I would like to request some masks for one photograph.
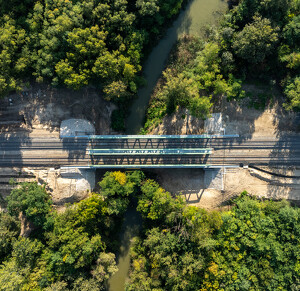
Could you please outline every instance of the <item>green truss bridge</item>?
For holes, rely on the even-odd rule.
[[[214,167],[217,165],[211,163],[211,156],[214,150],[214,146],[216,142],[237,138],[239,135],[160,135],[112,135],[110,136],[89,136],[90,146],[87,150],[90,160],[89,167],[94,168],[127,168],[131,169],[144,168],[201,168]],[[83,136],[77,138],[88,138]]]
[[[237,167],[241,165],[251,165],[283,166],[300,167],[300,135],[289,135],[262,137],[244,137],[236,135],[107,135],[73,136],[61,138],[52,138],[42,137],[26,138],[10,135],[0,136],[0,167],[22,166],[35,167],[43,167],[47,166],[58,167],[72,167],[116,169],[171,168],[206,168]]]

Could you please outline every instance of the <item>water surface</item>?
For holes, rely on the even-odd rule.
[[[203,33],[203,27],[212,25],[217,22],[219,16],[225,12],[228,6],[226,1],[218,0],[191,0],[184,11],[181,12],[177,19],[167,31],[165,36],[153,50],[144,64],[143,75],[147,82],[147,85],[138,91],[138,98],[133,103],[131,107],[130,113],[127,119],[126,124],[128,134],[137,134],[140,130],[142,128],[146,110],[149,102],[152,91],[156,85],[157,81],[165,67],[166,62],[171,49],[181,35],[188,34],[201,36]]]
[[[117,265],[119,270],[109,279],[108,284],[108,289],[112,291],[124,291],[124,287],[126,279],[128,278],[130,265],[130,253],[131,239],[139,234],[139,230],[141,229],[142,223],[142,219],[140,215],[136,210],[136,205],[134,206],[130,206],[126,212],[122,226],[120,236],[121,247],[118,256],[117,254],[118,263]]]
[[[171,49],[182,34],[202,35],[204,26],[213,25],[217,20],[227,9],[227,2],[220,0],[191,0],[189,4],[184,11],[182,11],[177,19],[167,31],[165,36],[152,51],[144,65],[143,73],[148,85],[138,90],[138,97],[132,105],[130,114],[127,120],[127,134],[137,134],[142,129],[145,114],[153,88],[155,87],[157,81],[165,67],[166,62]],[[118,256],[118,265],[119,271],[109,279],[109,291],[123,291],[125,282],[128,276],[130,265],[130,256],[129,251],[132,238],[137,235],[141,225],[141,219],[137,211],[131,207],[126,213],[120,236],[121,246],[120,252]]]

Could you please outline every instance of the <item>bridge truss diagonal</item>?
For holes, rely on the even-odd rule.
[[[118,169],[125,168],[131,169],[146,168],[207,168],[216,166],[209,163],[210,156],[213,152],[213,147],[210,146],[212,139],[221,140],[226,140],[239,137],[236,135],[228,135],[224,136],[220,135],[130,135],[104,136],[88,136],[91,147],[86,150],[90,158],[90,162],[89,166],[92,168],[114,168]],[[87,138],[83,136],[77,138]]]

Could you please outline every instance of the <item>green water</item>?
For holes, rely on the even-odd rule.
[[[129,269],[130,265],[130,251],[131,239],[135,236],[137,236],[141,228],[142,222],[142,218],[136,210],[136,206],[132,206],[126,211],[121,231],[120,237],[121,245],[120,250],[118,256],[117,254],[118,260],[118,267],[119,271],[113,276],[112,276],[108,282],[108,289],[112,291],[123,291],[125,282],[128,276]]]
[[[143,75],[147,81],[147,85],[138,91],[138,97],[132,105],[130,114],[127,120],[127,134],[137,134],[143,125],[143,121],[150,97],[152,91],[165,66],[169,54],[172,47],[182,34],[202,35],[203,31],[202,27],[216,23],[218,17],[224,13],[228,7],[226,1],[218,0],[191,0],[185,10],[181,12],[178,18],[168,30],[165,36],[152,51],[144,65]],[[131,208],[126,213],[120,236],[121,248],[118,258],[118,265],[119,271],[110,279],[108,283],[110,291],[123,291],[125,282],[128,277],[130,262],[130,256],[129,252],[131,239],[138,234],[141,224],[141,219],[136,210]]]
[[[128,117],[126,122],[127,126],[127,134],[137,134],[140,130],[142,128],[145,114],[153,88],[155,87],[157,81],[165,67],[166,62],[171,49],[181,35],[184,34],[201,35],[203,32],[203,27],[211,25],[215,23],[220,15],[222,15],[226,10],[228,6],[226,1],[218,0],[191,0],[189,4],[184,11],[182,11],[177,19],[167,31],[165,36],[152,51],[144,65],[143,75],[147,81],[147,85],[138,91],[138,97],[133,103]]]

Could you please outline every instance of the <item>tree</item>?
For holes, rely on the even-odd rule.
[[[233,17],[234,23],[242,27],[251,21],[251,20],[256,14],[260,14],[262,17],[269,18],[273,22],[277,24],[284,23],[292,2],[294,0],[274,0],[270,1],[266,0],[240,0],[238,6],[233,11]]]
[[[101,182],[98,183],[101,188],[100,194],[107,197],[106,201],[108,209],[108,213],[111,214],[119,215],[123,214],[126,210],[129,204],[129,196],[137,191],[139,180],[141,180],[142,174],[138,174],[139,178],[135,175],[127,174],[119,171],[117,172],[107,172]]]
[[[108,101],[120,102],[125,101],[129,94],[127,90],[127,86],[125,85],[123,81],[119,80],[120,81],[115,81],[109,84],[104,87],[103,91],[105,94],[105,99]]]
[[[297,48],[300,42],[300,15],[299,15],[292,17],[290,21],[288,23],[284,28],[283,31],[283,35],[288,45],[291,47]]]
[[[79,202],[73,206],[72,211],[69,211],[68,218],[69,221],[72,221],[74,227],[82,228],[85,231],[91,235],[95,235],[101,233],[102,233],[111,227],[111,221],[107,217],[107,206],[102,196],[96,193],[92,193],[89,197]]]
[[[22,83],[20,80],[20,78],[29,64],[28,51],[28,47],[25,45],[28,40],[25,29],[18,29],[16,25],[15,21],[6,15],[3,18],[4,25],[0,25],[0,96],[2,96],[13,90],[19,90]]]
[[[248,197],[245,191],[240,197],[235,200],[235,205],[230,212],[226,212],[222,214],[223,223],[217,235],[217,239],[218,243],[211,257],[212,259],[207,269],[204,277],[205,279],[203,287],[212,290],[218,289],[221,287],[225,290],[274,290],[279,289],[288,290],[292,290],[292,285],[297,286],[299,283],[299,273],[296,266],[300,256],[297,246],[300,238],[300,232],[299,209],[294,209],[285,202],[278,202],[270,201],[260,202],[254,198]]]
[[[49,248],[48,252],[44,254],[44,259],[47,263],[46,267],[47,271],[53,278],[61,280],[62,279],[69,280],[72,275],[77,274],[77,276],[87,268],[94,264],[99,254],[105,249],[105,245],[103,243],[99,234],[91,235],[81,227],[76,227],[72,220],[68,220],[69,212],[70,211],[72,215],[72,210],[70,210],[61,215],[57,215],[55,218],[53,231],[49,232],[45,234]]]
[[[33,268],[36,262],[37,258],[41,255],[43,247],[44,247],[42,243],[36,239],[32,240],[28,238],[20,237],[19,238],[19,239],[14,242],[13,247],[12,256],[19,268],[23,268],[28,267]]]
[[[4,262],[0,266],[0,290],[21,290],[21,288],[26,288],[30,283],[30,276],[35,265],[37,260],[41,254],[44,247],[42,243],[37,240],[32,240],[28,238],[19,237],[19,239],[14,241],[12,255],[10,259]],[[31,288],[27,289],[30,290]]]
[[[258,64],[264,61],[266,57],[270,55],[275,49],[275,45],[278,40],[278,28],[272,28],[270,20],[258,16],[254,16],[252,23],[248,24],[244,27],[242,31],[238,32],[235,39],[233,43],[233,48],[237,56],[247,61],[252,64]]]
[[[20,212],[26,215],[27,219],[31,221],[37,227],[43,227],[46,220],[46,216],[51,210],[51,206],[52,202],[49,195],[45,190],[45,186],[41,186],[36,183],[38,182],[27,183],[29,182],[20,183],[20,187],[13,189],[7,199],[8,203],[7,208],[10,214],[16,217],[18,216]]]
[[[161,223],[165,220],[166,216],[176,209],[178,202],[179,207],[183,207],[183,201],[179,198],[174,201],[170,194],[158,185],[155,181],[151,180],[146,180],[141,186],[142,194],[138,201],[137,210],[141,213],[143,218],[152,220],[157,223]]]
[[[211,97],[202,96],[201,98],[195,98],[190,101],[189,110],[190,108],[191,115],[196,116],[194,117],[205,119],[208,117],[209,117],[210,111],[211,108],[213,104],[211,102]]]
[[[92,71],[96,59],[103,55],[107,55],[106,40],[107,33],[101,30],[98,25],[87,28],[75,28],[70,32],[68,33],[67,42],[69,47],[66,54],[67,58],[57,63],[56,68],[56,72],[67,86],[74,89],[78,89],[85,85],[87,85],[92,76]]]
[[[159,11],[158,0],[137,0],[136,2],[136,6],[139,10],[139,12],[143,17],[146,16],[150,15],[152,16],[156,14]]]
[[[18,269],[18,267],[15,261],[16,260],[10,260],[5,262],[0,266],[0,282],[1,282],[0,286],[0,290],[3,291],[9,291],[20,290],[26,282],[27,269]]]
[[[285,104],[286,109],[290,110],[293,109],[299,110],[300,108],[300,77],[297,77],[288,84],[290,85],[287,85],[284,91],[289,101],[290,102]]]
[[[162,73],[166,81],[160,93],[159,98],[164,100],[167,105],[167,113],[173,113],[178,105],[185,107],[188,105],[190,100],[195,98],[199,98],[199,92],[197,86],[191,78],[187,78],[182,74],[177,75],[179,76],[174,76],[171,71],[172,70],[168,69]]]
[[[118,269],[116,265],[115,255],[113,253],[109,253],[101,252],[98,258],[96,266],[91,272],[94,279],[97,280],[98,284],[103,284],[107,279],[118,271]]]
[[[19,235],[20,231],[20,222],[15,218],[4,212],[0,212],[0,263],[5,260],[6,257],[11,254],[12,248],[12,244],[15,238]]]

